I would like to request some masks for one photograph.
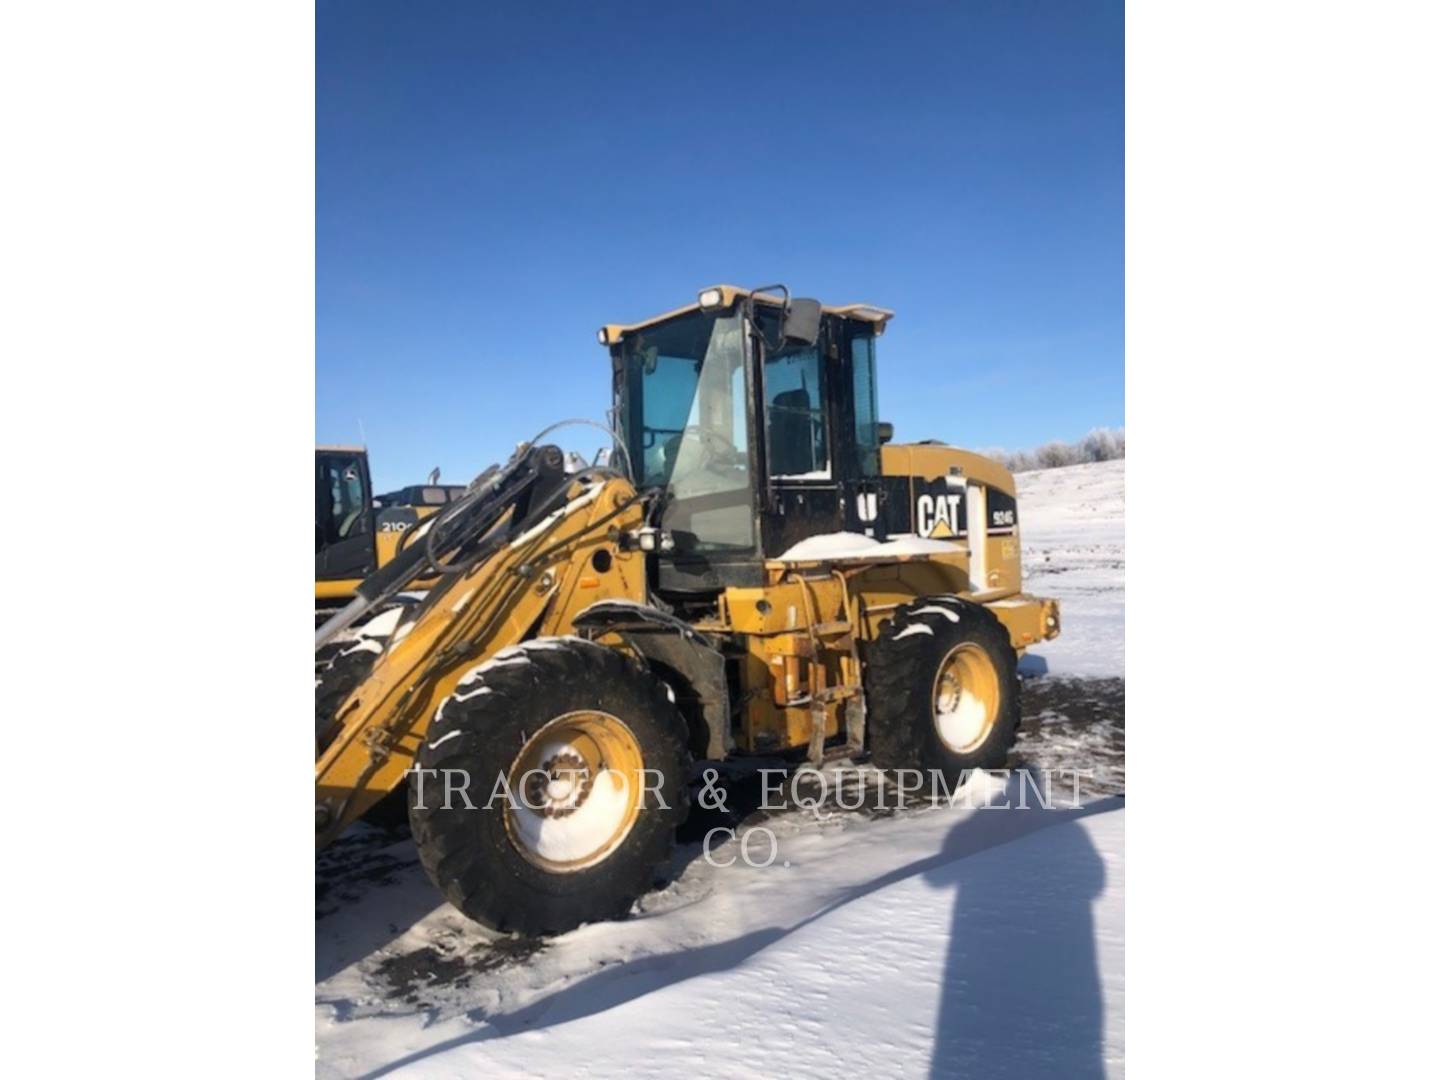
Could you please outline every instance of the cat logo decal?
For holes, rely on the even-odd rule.
[[[963,520],[963,496],[959,493],[937,495],[923,494],[917,497],[915,519],[917,533],[922,537],[935,538],[951,538],[965,532]]]

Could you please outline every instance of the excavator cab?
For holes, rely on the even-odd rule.
[[[366,578],[377,567],[370,477],[366,451],[357,447],[328,446],[317,448],[315,454],[316,482],[315,532],[317,584]]]
[[[363,581],[395,557],[408,530],[464,494],[464,485],[439,485],[433,476],[431,483],[376,494],[373,490],[366,449],[350,446],[320,446],[315,450],[315,598],[317,613],[329,613],[350,599]]]

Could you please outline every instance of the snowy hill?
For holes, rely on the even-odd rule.
[[[1094,677],[1124,675],[1124,460],[1119,460],[1017,474],[1025,590],[1036,594],[1057,597],[1061,602],[1062,636],[1033,650],[1027,668],[1038,673],[1037,658],[1045,659],[1045,673]]]
[[[711,820],[686,830],[667,885],[645,897],[627,921],[587,926],[544,943],[494,941],[440,900],[420,870],[408,836],[360,825],[317,859],[317,1067],[320,1077],[376,1075],[802,1076],[866,1074],[1001,1077],[1123,1075],[1123,796],[1123,727],[1123,461],[1022,474],[1020,507],[1028,590],[1062,599],[1063,636],[1028,657],[1025,718],[1012,767],[1089,768],[1098,775],[1080,786],[1081,809],[1014,809],[1027,790],[1021,776],[977,781],[971,805],[861,811],[788,809],[767,815],[735,809],[742,831],[762,824],[776,835],[775,861],[766,867],[710,864],[699,842]],[[721,863],[739,853],[733,841],[714,852]]]

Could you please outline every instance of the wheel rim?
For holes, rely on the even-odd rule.
[[[603,861],[621,844],[636,821],[643,795],[643,758],[638,741],[629,727],[612,714],[596,711],[577,711],[554,718],[527,740],[514,762],[507,779],[511,794],[505,809],[506,832],[513,845],[530,862],[552,873],[572,873]]]
[[[994,728],[998,715],[1000,684],[998,674],[989,657],[981,647],[966,641],[952,649],[940,666],[932,693],[932,714],[936,730],[942,742],[954,753],[972,752],[985,742]]]

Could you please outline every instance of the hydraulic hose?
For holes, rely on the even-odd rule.
[[[624,458],[625,464],[624,476],[634,485],[639,485],[628,451],[620,434],[614,429],[597,421],[584,418],[571,418],[556,422],[546,427],[525,445],[533,445],[551,432],[563,427],[572,425],[593,427],[609,435],[613,441],[614,448]]]

